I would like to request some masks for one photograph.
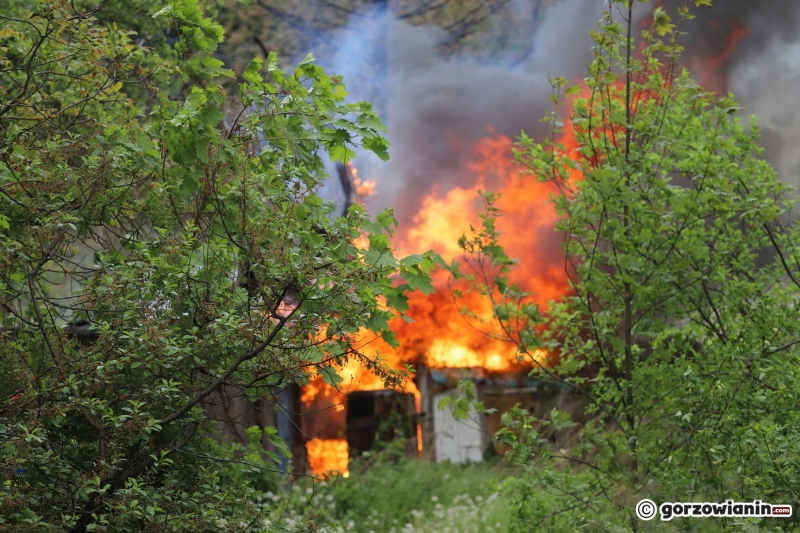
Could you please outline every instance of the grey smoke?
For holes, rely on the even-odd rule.
[[[694,10],[698,17],[683,28],[688,34],[684,42],[687,57],[698,56],[712,57],[722,51],[728,34],[737,24],[745,27],[748,33],[739,39],[722,75],[729,91],[733,93],[744,108],[744,115],[754,114],[758,116],[766,158],[775,168],[780,179],[800,187],[800,152],[795,148],[800,141],[800,34],[797,30],[800,19],[800,3],[795,0],[715,0],[712,8],[701,8]],[[673,14],[678,0],[669,0],[667,10]]]
[[[361,154],[356,159],[360,177],[377,180],[379,194],[368,203],[373,211],[393,205],[401,222],[414,215],[418,208],[418,201],[436,186],[442,194],[456,185],[471,186],[472,177],[465,167],[470,145],[489,134],[489,126],[497,133],[514,138],[524,130],[530,135],[540,135],[546,130],[540,120],[551,107],[548,74],[572,79],[585,77],[585,63],[590,57],[591,40],[588,31],[601,16],[602,3],[595,0],[571,0],[553,5],[545,15],[546,21],[532,37],[532,52],[528,59],[512,67],[499,64],[488,64],[466,56],[445,58],[438,53],[438,45],[444,37],[440,30],[429,27],[415,27],[394,19],[387,11],[359,17],[336,37],[342,41],[337,57],[329,63],[330,70],[343,75],[354,99],[366,98],[377,102],[377,108],[389,129],[391,159],[387,164]]]
[[[391,160],[387,163],[362,155],[355,160],[361,177],[377,180],[379,195],[368,202],[373,211],[394,205],[399,219],[406,222],[418,211],[418,202],[436,186],[441,194],[457,185],[471,187],[473,178],[465,168],[470,144],[487,135],[490,124],[498,134],[516,137],[523,130],[535,137],[546,132],[540,120],[551,107],[548,74],[573,80],[585,77],[592,44],[589,35],[607,3],[602,0],[559,0],[545,9],[542,22],[532,35],[528,58],[511,66],[489,63],[464,55],[444,59],[436,50],[444,35],[435,28],[410,26],[385,11],[358,14],[347,28],[330,37],[339,41],[337,57],[321,60],[331,70],[344,76],[354,99],[373,100],[389,128]],[[800,41],[796,30],[800,17],[800,2],[789,0],[754,2],[750,0],[716,0],[714,8],[693,9],[698,17],[684,26],[689,35],[684,39],[686,64],[698,68],[691,57],[713,57],[720,53],[732,28],[742,23],[750,32],[739,40],[723,71],[721,85],[734,92],[747,113],[759,115],[766,155],[783,179],[800,186],[800,151],[793,149],[800,141]],[[638,4],[637,18],[646,17],[653,4]],[[679,0],[662,2],[673,17]],[[325,193],[336,196],[339,187],[329,184]],[[526,0],[515,0],[515,8],[524,9]],[[542,6],[539,0],[527,0],[528,6]]]
[[[765,156],[775,168],[780,178],[795,185],[800,185],[800,153],[797,149],[800,144],[800,95],[797,90],[800,85],[800,40],[788,45],[783,43],[773,42],[766,46],[760,54],[754,56],[754,60],[739,62],[733,65],[728,75],[729,87],[748,113],[758,115],[762,136],[761,143],[765,148]]]

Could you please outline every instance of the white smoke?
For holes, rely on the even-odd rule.
[[[372,211],[394,206],[401,220],[415,214],[419,200],[436,186],[441,193],[457,185],[469,186],[472,178],[465,168],[471,144],[493,131],[514,138],[524,131],[536,135],[544,131],[541,119],[551,107],[549,76],[564,76],[572,80],[583,78],[591,46],[589,31],[600,17],[604,3],[597,0],[567,0],[552,6],[544,15],[545,21],[531,37],[531,53],[527,59],[511,67],[490,63],[465,54],[454,57],[442,57],[437,48],[446,35],[438,28],[410,25],[385,11],[359,14],[334,37],[341,43],[336,57],[322,63],[332,72],[343,75],[352,98],[373,100],[389,131],[391,161],[385,163],[361,153],[355,160],[361,178],[377,180],[378,195],[369,201]]]
[[[592,44],[589,34],[608,4],[602,0],[560,0],[544,10],[541,23],[530,37],[528,58],[511,66],[493,63],[463,53],[456,57],[442,57],[437,47],[446,36],[438,28],[409,25],[384,9],[355,14],[346,28],[329,37],[338,41],[336,57],[322,59],[322,64],[331,71],[343,75],[354,100],[372,100],[389,129],[391,159],[387,164],[368,154],[359,154],[355,162],[361,178],[377,180],[378,195],[368,201],[373,212],[394,205],[401,222],[416,213],[418,201],[436,187],[442,194],[456,185],[470,186],[472,178],[465,168],[471,143],[487,135],[491,125],[496,133],[516,138],[522,130],[536,137],[545,132],[541,119],[551,107],[548,76],[564,76],[573,81],[585,77]],[[750,32],[741,38],[727,68],[728,86],[748,113],[759,115],[767,158],[775,166],[782,179],[800,185],[800,154],[793,149],[800,141],[800,45],[800,40],[794,41],[793,21],[800,17],[800,2],[785,0],[757,3],[746,0],[719,0],[714,7],[696,10],[698,18],[684,26],[686,57],[713,55],[734,23],[742,23]],[[648,15],[652,5],[638,3],[637,21]],[[338,183],[329,183],[323,193],[340,198]],[[537,0],[515,0],[517,10],[537,4]],[[676,0],[665,0],[667,10],[674,15]]]
[[[766,149],[765,155],[778,173],[779,178],[800,187],[800,153],[794,148],[800,145],[800,95],[795,88],[800,87],[800,40],[788,45],[777,39],[757,54],[750,57],[748,61],[735,64],[729,72],[729,86],[739,102],[745,107],[745,113],[757,115],[762,135],[762,143]]]

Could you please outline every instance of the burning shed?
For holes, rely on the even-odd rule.
[[[505,411],[517,402],[532,410],[543,390],[526,382],[530,361],[519,361],[515,345],[485,331],[485,326],[492,323],[493,303],[477,292],[462,291],[457,297],[448,272],[433,273],[434,294],[412,293],[408,300],[407,321],[399,317],[390,324],[400,344],[398,350],[365,334],[359,344],[368,355],[377,351],[395,369],[411,363],[417,370],[414,378],[406,382],[402,391],[385,391],[381,381],[355,362],[338,370],[344,381],[342,391],[326,386],[320,378],[302,388],[303,437],[325,443],[306,446],[310,464],[325,465],[314,456],[332,454],[327,450],[346,445],[350,451],[369,449],[377,435],[382,421],[396,409],[385,409],[381,403],[392,394],[403,403],[402,411],[415,427],[413,449],[431,459],[460,461],[481,459],[499,425],[500,414],[478,420],[468,429],[436,408],[439,399],[457,385],[459,371],[466,371],[478,381],[478,391],[484,401]],[[397,234],[393,242],[402,255],[436,249],[446,261],[461,260],[462,251],[457,244],[464,231],[477,221],[485,208],[478,191],[488,189],[504,193],[497,205],[505,214],[498,222],[498,230],[504,232],[504,244],[522,261],[510,280],[532,293],[531,300],[541,306],[569,291],[559,240],[554,230],[556,215],[549,196],[556,191],[554,185],[527,178],[513,159],[511,138],[492,134],[472,145],[462,184],[441,195],[435,187],[417,203],[417,213],[404,221],[405,231]],[[568,127],[562,140],[567,145],[575,144]],[[339,173],[343,181],[350,181],[345,173]]]

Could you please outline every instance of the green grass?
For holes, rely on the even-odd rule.
[[[386,462],[369,465],[363,460],[352,463],[349,478],[337,476],[321,482],[300,481],[285,495],[270,495],[271,505],[281,506],[283,519],[295,523],[311,519],[320,527],[338,531],[362,533],[488,533],[506,531],[509,520],[508,501],[500,489],[500,485],[511,473],[510,468],[499,459],[471,465],[436,464],[428,461],[403,459],[397,462]]]

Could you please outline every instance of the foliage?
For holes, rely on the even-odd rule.
[[[517,507],[514,531],[570,531],[580,528],[609,531],[785,529],[795,527],[798,519],[678,519],[667,522],[638,520],[634,505],[644,497],[659,502],[754,500],[797,505],[800,436],[797,429],[799,316],[800,227],[787,221],[793,194],[762,158],[755,119],[743,125],[733,95],[713,95],[698,87],[678,65],[681,23],[693,15],[683,6],[675,16],[655,7],[651,25],[635,37],[634,0],[612,1],[593,35],[594,55],[585,83],[564,90],[567,80],[553,79],[555,103],[571,98],[569,122],[565,128],[557,109],[548,116],[553,134],[541,144],[523,136],[518,147],[518,159],[539,179],[558,183],[563,193],[555,199],[573,291],[542,314],[507,278],[514,265],[503,250],[493,221],[500,215],[489,195],[483,225],[461,243],[468,260],[482,267],[489,282],[479,288],[494,304],[496,329],[536,365],[535,349],[546,349],[549,358],[532,372],[539,378],[568,384],[584,402],[588,421],[575,430],[576,418],[556,411],[541,421],[518,409],[504,416],[505,428],[497,438],[511,448],[510,457],[530,474],[511,488]]]
[[[396,223],[390,210],[371,220],[358,205],[344,217],[331,217],[335,206],[315,194],[325,176],[322,156],[346,160],[359,145],[387,158],[382,124],[367,103],[342,104],[347,91],[308,58],[290,73],[278,69],[276,56],[250,63],[234,97],[217,85],[218,79],[235,75],[211,55],[223,38],[223,27],[204,15],[196,0],[171,0],[136,27],[175,36],[175,49],[163,53],[135,41],[121,19],[111,22],[85,3],[55,0],[14,6],[0,15],[0,300],[0,444],[3,482],[0,491],[0,531],[167,531],[262,530],[269,510],[254,505],[250,487],[224,465],[235,460],[249,470],[269,468],[245,449],[234,459],[212,439],[213,427],[203,409],[222,386],[256,403],[278,385],[304,382],[318,372],[337,382],[336,367],[354,357],[392,386],[406,376],[354,346],[367,330],[393,341],[386,327],[396,308],[404,309],[409,284],[423,287],[436,258],[429,254],[397,260],[392,254],[388,239]],[[274,435],[264,435],[262,441],[282,445]]]
[[[369,455],[350,464],[350,477],[331,477],[321,482],[301,481],[285,492],[270,492],[263,495],[263,502],[271,502],[274,520],[284,523],[310,522],[338,531],[366,533],[373,531],[404,533],[449,531],[453,533],[503,532],[508,524],[508,501],[500,495],[500,487],[510,470],[508,466],[497,462],[472,465],[437,464],[415,459],[404,459],[396,462],[384,460],[381,456]]]

